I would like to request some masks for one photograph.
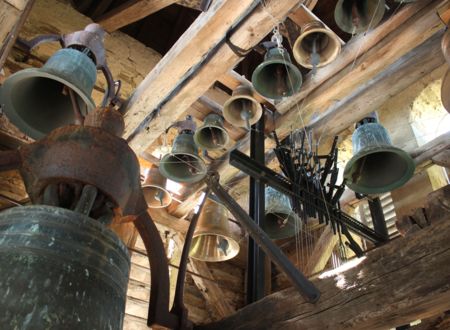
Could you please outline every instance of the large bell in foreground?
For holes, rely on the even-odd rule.
[[[253,96],[251,88],[243,85],[239,85],[233,92],[232,96],[224,103],[224,107],[223,114],[226,121],[235,126],[240,127],[246,127],[254,124],[259,121],[262,115],[263,111],[261,105]]]
[[[385,10],[385,0],[338,0],[334,13],[335,21],[339,28],[344,31],[351,34],[355,34],[364,32],[377,26],[383,18]]]
[[[299,91],[302,84],[302,77],[298,68],[293,64],[287,51],[281,48],[276,47],[268,50],[265,56],[264,62],[259,65],[254,71],[252,75],[252,82],[254,87],[257,92],[266,97],[272,99],[280,99],[284,97],[288,97]]]
[[[42,68],[31,68],[22,70],[10,76],[0,89],[0,101],[3,110],[9,120],[23,132],[34,139],[41,138],[57,127],[74,123],[75,117],[69,92],[69,88],[74,92],[81,114],[85,115],[96,107],[91,96],[96,79],[96,65],[86,54],[74,49],[61,49],[54,54],[45,64]]]
[[[450,113],[450,70],[447,70],[446,74],[445,74],[441,84],[441,100],[443,105],[446,110]]]
[[[197,226],[194,233],[190,251],[190,257],[207,262],[217,262],[229,260],[236,256],[239,252],[239,246],[238,242],[233,236],[230,230],[227,209],[221,204],[210,199],[207,199],[198,220]]]
[[[194,140],[197,145],[201,148],[208,150],[214,150],[224,148],[227,144],[229,140],[229,136],[227,131],[223,126],[223,118],[217,114],[211,113],[205,117],[203,125],[197,129],[194,135]]]
[[[172,197],[170,193],[166,189],[166,183],[167,179],[163,176],[161,174],[159,170],[156,166],[152,166],[149,170],[147,174],[144,182],[142,186],[142,190],[146,201],[149,208],[164,208],[168,206],[172,201]]]
[[[292,209],[289,197],[271,187],[266,187],[265,192],[265,216],[264,221],[261,225],[261,227],[271,239],[280,239],[292,237],[296,235],[300,231],[302,223],[296,213]]]
[[[114,233],[95,220],[69,210],[51,206],[36,205],[32,206],[16,207],[0,213],[0,323],[4,329],[121,329],[125,312],[125,305],[130,263],[127,248]]]
[[[176,182],[189,183],[194,183],[200,181],[206,176],[207,170],[206,166],[202,158],[198,156],[198,149],[194,141],[193,133],[189,131],[190,132],[181,132],[174,140],[171,152],[165,155],[161,160],[159,169],[162,175],[171,180]]]
[[[344,172],[344,177],[346,181],[346,185],[355,192],[365,194],[378,194],[391,191],[405,184],[414,175],[415,165],[413,159],[404,151],[393,146],[387,130],[383,126],[378,123],[375,115],[371,117],[366,118],[357,124],[357,128],[353,134],[352,138],[353,150],[354,155],[346,165]]]
[[[329,30],[319,21],[313,21],[302,26],[301,34],[294,43],[293,50],[294,57],[297,62],[298,63],[305,68],[322,67],[334,61],[340,52],[341,48],[341,44],[336,34]]]

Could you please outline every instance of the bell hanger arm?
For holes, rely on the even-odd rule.
[[[103,107],[105,107],[110,104],[116,105],[120,107],[120,100],[119,95],[121,87],[121,81],[119,80],[116,81],[118,85],[117,89],[115,88],[115,84],[116,85],[111,72],[109,68],[106,63],[105,63],[100,66],[100,68],[102,72],[105,77],[107,83],[107,87],[101,105]]]
[[[64,47],[63,42],[63,38],[61,35],[53,34],[45,34],[47,35],[42,35],[34,38],[30,40],[26,40],[21,38],[17,38],[16,44],[21,48],[28,52],[29,53],[33,49],[38,46],[45,43],[54,42],[58,41],[59,42],[61,47]]]
[[[278,247],[274,244],[268,236],[232,198],[219,183],[219,176],[217,172],[207,176],[206,181],[208,187],[221,201],[227,208],[244,227],[261,248],[278,267],[283,271],[305,300],[311,303],[315,303],[320,297],[320,293],[318,289],[297,269],[294,266]]]

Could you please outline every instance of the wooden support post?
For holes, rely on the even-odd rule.
[[[19,31],[33,6],[34,0],[0,0],[0,70],[3,66],[7,57],[15,42]]]
[[[97,21],[107,32],[112,32],[148,16],[176,2],[176,0],[129,0],[98,18]]]
[[[326,226],[323,231],[319,238],[315,244],[314,248],[308,260],[305,271],[305,275],[310,276],[317,273],[322,271],[325,267],[332,254],[333,251],[338,241],[338,235],[333,233],[331,226]]]
[[[292,288],[273,294],[254,304],[247,306],[225,320],[197,328],[201,329],[267,329],[268,324],[272,328],[294,329],[298,330],[307,329],[386,329],[409,323],[414,320],[431,317],[450,309],[450,251],[447,238],[450,234],[450,216],[447,212],[446,219],[414,234],[407,238],[400,238],[368,253],[366,259],[360,259],[360,263],[351,269],[315,279],[313,283],[318,287],[322,294],[320,299],[315,305],[305,303],[297,292]]]
[[[250,0],[240,1],[220,1],[215,1],[206,13],[202,13],[136,90],[126,106],[125,123],[125,136],[134,150],[139,154],[155,141],[165,128],[165,123],[169,124],[178,118],[202,95],[206,92],[217,79],[225,74],[237,64],[242,58],[235,54],[225,42],[227,33],[232,25],[243,20],[230,37],[232,43],[244,49],[249,49],[255,45],[281,20],[294,8],[298,7],[298,0],[267,0],[252,10],[255,2]]]

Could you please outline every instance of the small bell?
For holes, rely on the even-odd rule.
[[[167,179],[163,176],[161,174],[156,166],[152,166],[149,170],[147,174],[146,178],[142,186],[142,190],[146,201],[149,208],[164,208],[168,206],[172,201],[172,197],[169,192],[165,189]]]
[[[261,117],[263,112],[260,104],[253,96],[251,88],[243,85],[241,85],[233,91],[233,95],[225,102],[224,107],[223,114],[226,121],[235,126],[240,127],[245,127],[250,128],[250,126],[258,122]]]
[[[203,126],[199,127],[196,131],[194,135],[194,140],[197,145],[201,148],[208,150],[214,150],[224,148],[227,144],[229,140],[229,136],[226,130],[223,126],[223,118],[217,114],[211,113],[205,117]]]
[[[351,34],[355,34],[365,32],[370,28],[374,28],[380,23],[383,18],[385,10],[385,0],[338,0],[335,9],[334,15],[336,23],[341,30]]]

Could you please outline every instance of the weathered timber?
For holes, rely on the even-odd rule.
[[[277,121],[277,131],[281,137],[285,136],[294,128],[309,125],[313,119],[321,116],[334,106],[336,102],[377,76],[403,56],[424,42],[444,27],[436,13],[436,7],[444,1],[438,0],[417,2],[408,6],[377,28],[352,42],[348,43],[337,60],[328,66],[319,69],[316,75],[306,80],[301,92],[279,105],[278,111],[285,114]],[[302,114],[302,120],[299,120],[299,107]],[[357,54],[362,54],[357,58]]]
[[[309,276],[324,270],[325,267],[338,241],[338,235],[333,233],[331,226],[326,226],[318,239],[315,244],[311,254],[307,262],[305,271],[305,275]]]
[[[449,149],[445,149],[447,150],[444,150],[432,157],[432,162],[437,165],[448,168],[450,168],[450,151]]]
[[[107,32],[112,32],[148,16],[176,2],[176,0],[129,0],[98,18],[97,21]]]
[[[197,19],[137,89],[127,104],[125,137],[131,142],[131,146],[138,154],[155,141],[165,128],[165,123],[169,124],[180,117],[187,109],[193,103],[214,83],[217,78],[223,76],[241,60],[225,43],[225,36],[231,25],[239,19],[243,19],[244,13],[254,5],[254,1],[237,2],[229,1],[215,1],[208,11],[200,15]],[[274,25],[299,4],[297,0],[273,1],[266,1],[264,6],[258,5],[235,30],[230,38],[232,43],[244,49],[251,48],[270,32]],[[156,110],[159,115],[155,118]]]
[[[14,1],[10,0],[1,0],[0,3],[0,69],[2,68],[8,55],[14,44],[18,35],[18,33],[33,6],[34,0],[18,0]]]
[[[400,238],[368,253],[367,257],[358,265],[344,272],[313,280],[313,282],[322,293],[320,300],[314,305],[304,302],[296,290],[291,288],[273,294],[252,305],[247,306],[232,316],[222,321],[197,328],[201,329],[297,329],[369,329],[374,330],[391,328],[408,323],[414,320],[431,317],[450,309],[450,247],[448,243],[448,235],[450,235],[450,217],[448,213],[446,219],[414,234],[408,238]]]
[[[450,131],[441,135],[429,142],[423,145],[415,150],[410,152],[411,157],[413,158],[418,168],[423,168],[429,165],[433,162],[433,157],[437,156],[444,151],[450,148]]]

